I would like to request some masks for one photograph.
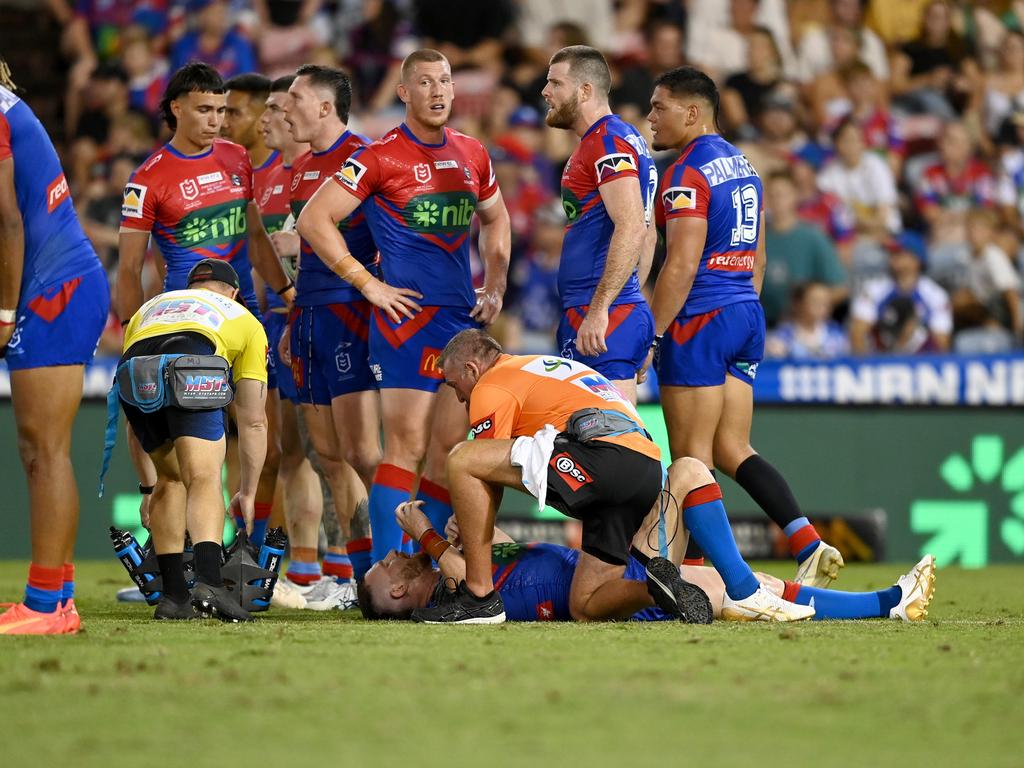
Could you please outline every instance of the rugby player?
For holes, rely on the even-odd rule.
[[[466,579],[443,604],[413,613],[414,620],[441,623],[501,623],[505,616],[500,595],[493,590],[490,545],[496,511],[504,486],[527,491],[567,515],[582,520],[582,550],[570,590],[569,610],[577,621],[625,617],[648,604],[648,591],[661,607],[688,621],[688,587],[672,564],[662,556],[649,559],[647,585],[622,580],[632,540],[660,498],[664,484],[659,447],[650,439],[634,406],[602,375],[579,362],[557,357],[504,355],[496,341],[481,330],[464,330],[448,343],[441,357],[446,383],[468,407],[474,440],[459,444],[449,456],[448,479],[466,561]],[[694,538],[707,550],[726,584],[729,611],[753,620],[767,615],[794,621],[809,615],[762,589],[736,548],[718,486],[707,467],[696,459],[683,458],[673,463],[678,478],[670,483],[672,492],[683,495],[683,522]]]
[[[32,554],[24,600],[0,615],[0,634],[60,634],[77,632],[81,622],[75,606],[73,554],[79,515],[79,499],[70,456],[72,427],[82,396],[84,367],[92,358],[107,319],[109,296],[106,274],[92,246],[80,226],[60,162],[48,135],[28,105],[19,98],[6,63],[0,58],[0,356],[7,357],[19,452],[27,480],[30,504]]]
[[[351,536],[351,521],[357,507],[366,500],[374,471],[381,458],[379,397],[369,363],[368,343],[371,307],[362,294],[331,269],[329,260],[308,240],[291,231],[274,237],[283,255],[299,254],[297,309],[291,321],[287,349],[302,411],[312,444],[330,488],[342,539],[335,543],[335,556],[345,558],[343,546]],[[316,65],[300,66],[284,103],[285,119],[295,140],[309,143],[311,150],[295,160],[289,185],[292,214],[298,219],[310,198],[368,140],[347,130],[352,95],[350,79],[342,70]],[[376,274],[377,250],[363,208],[354,211],[338,224],[360,266]]]
[[[255,496],[266,450],[266,334],[260,322],[238,300],[241,280],[227,261],[212,258],[199,261],[188,273],[185,290],[165,292],[146,302],[128,323],[118,374],[119,402],[137,439],[156,467],[157,480],[150,509],[150,529],[162,577],[162,596],[154,615],[158,619],[189,619],[195,616],[194,610],[229,621],[246,621],[251,618],[226,589],[221,578],[222,534],[225,513],[221,470],[225,457],[225,416],[223,408],[182,409],[183,396],[175,390],[175,400],[149,412],[138,395],[147,393],[145,379],[138,367],[140,357],[158,355],[217,356],[230,366],[239,439],[240,487],[230,503],[231,512],[240,515],[249,529],[253,524]],[[183,552],[186,527],[192,540],[197,583],[190,594],[184,582]],[[122,383],[129,360],[136,368],[130,370],[133,387]]]
[[[734,478],[788,537],[791,552],[799,563],[796,582],[826,588],[844,564],[839,551],[824,543],[801,511],[787,482],[750,444],[754,378],[764,350],[765,320],[759,297],[765,266],[763,195],[760,177],[739,150],[716,134],[720,93],[707,74],[687,66],[667,71],[656,80],[648,119],[653,130],[655,150],[679,149],[681,155],[663,176],[656,211],[657,225],[665,231],[666,259],[655,286],[652,302],[656,335],[654,357],[672,457],[692,456]],[[687,558],[700,558],[700,553],[693,549]]]
[[[359,290],[374,307],[369,336],[370,361],[380,389],[385,455],[375,474],[369,500],[373,560],[377,560],[401,545],[402,534],[394,520],[393,509],[412,494],[422,462],[417,498],[424,499],[428,517],[440,526],[450,516],[451,506],[444,476],[448,451],[467,434],[466,414],[451,391],[438,392],[443,378],[438,362],[442,347],[460,330],[492,323],[502,307],[510,252],[510,221],[486,151],[480,142],[446,127],[454,95],[450,64],[440,52],[421,48],[404,59],[397,94],[407,107],[405,122],[369,146],[355,152],[307,204],[298,220],[299,232],[325,264]],[[381,256],[380,279],[361,263],[353,245],[337,226],[362,205]],[[474,293],[469,264],[469,238],[474,212],[480,221],[479,252],[485,269],[484,286]]]
[[[290,562],[287,578],[278,581],[274,594],[275,603],[282,601],[282,593],[292,584],[309,584],[321,577],[317,547],[323,507],[323,497],[318,477],[305,451],[305,442],[300,432],[297,393],[289,361],[280,360],[278,343],[287,336],[287,307],[273,291],[267,291],[264,325],[268,335],[268,457],[271,449],[273,411],[277,411],[281,457],[279,470],[289,536]],[[295,161],[310,149],[308,144],[295,141],[285,120],[285,108],[288,98],[288,89],[294,81],[294,74],[273,80],[259,124],[265,146],[280,154],[281,162],[265,177],[262,192],[258,190],[256,199],[266,228],[277,249],[277,233],[294,229],[294,219],[291,213],[290,185]],[[292,265],[290,272],[294,275],[295,258],[288,258],[285,263]],[[306,603],[304,598],[288,606],[301,605]]]
[[[491,546],[495,588],[502,597],[508,621],[567,621],[573,618],[569,609],[570,588],[580,556],[580,551],[549,543],[518,544],[496,526]],[[370,569],[359,589],[359,606],[365,619],[409,619],[414,611],[440,601],[450,592],[446,584],[461,582],[465,575],[465,560],[458,548],[457,525],[452,532],[455,544],[445,549],[435,571],[426,552],[412,557],[394,550]],[[757,572],[755,576],[772,594],[803,606],[814,605],[813,620],[887,618],[912,622],[925,620],[933,596],[936,570],[933,556],[927,555],[889,589],[867,592],[842,592],[805,586]],[[682,565],[679,570],[684,580],[701,588],[708,595],[715,618],[733,618],[724,607],[728,599],[722,578],[713,568]],[[405,532],[413,538],[426,539],[434,532],[415,502],[404,503],[395,512]],[[653,605],[629,616],[634,621],[658,621],[676,618]],[[636,557],[631,557],[622,579],[642,583],[646,578],[644,567]]]
[[[270,179],[281,166],[281,154],[265,145],[259,122],[269,96],[271,80],[255,72],[234,76],[225,83],[225,112],[220,132],[223,137],[243,147],[248,155],[253,175],[253,198],[260,212],[261,220],[268,235],[280,228],[284,217],[268,214],[267,207],[262,204]],[[268,352],[267,452],[256,496],[253,529],[249,539],[257,548],[261,546],[268,528],[280,526],[283,521],[283,510],[272,516],[280,458],[280,404],[273,348],[274,343],[280,336],[287,310],[283,300],[259,281],[254,273],[254,286],[270,348]],[[234,441],[229,434],[228,447],[229,487],[234,488],[237,477],[232,459]],[[236,526],[241,527],[242,521],[235,519]],[[276,329],[277,338],[271,338]]]
[[[143,304],[141,272],[151,233],[155,237],[166,265],[165,291],[183,288],[189,269],[206,256],[230,261],[239,276],[243,300],[251,311],[258,312],[252,281],[249,255],[266,284],[290,304],[295,290],[274,253],[253,200],[252,168],[244,148],[219,137],[225,110],[225,88],[219,74],[207,64],[192,62],[171,75],[160,107],[165,121],[174,132],[170,141],[146,160],[134,173],[123,194],[117,289],[117,309],[123,323]]]
[[[658,184],[657,171],[643,135],[611,111],[607,100],[612,78],[606,60],[598,50],[583,45],[560,49],[551,59],[546,84],[542,94],[549,107],[546,125],[572,131],[582,139],[566,164],[561,179],[562,204],[568,219],[559,268],[558,289],[564,313],[556,337],[562,356],[584,363],[608,378],[635,404],[637,375],[643,368],[653,337],[653,317],[640,290],[649,270],[657,233],[651,225],[652,207]]]

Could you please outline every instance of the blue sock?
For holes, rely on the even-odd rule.
[[[804,586],[800,586],[792,602],[803,605],[810,605],[812,601],[816,612],[813,620],[836,619],[888,618],[890,610],[897,605],[902,595],[900,588],[896,586],[874,592],[845,592]]]
[[[418,493],[416,499],[424,502],[423,507],[424,512],[430,521],[432,526],[438,534],[444,537],[445,526],[453,511],[448,490],[444,487],[425,478],[421,478]]]
[[[24,603],[27,608],[42,613],[54,613],[57,609],[61,599],[64,567],[49,568],[30,563],[28,579],[26,585]]]
[[[409,500],[415,477],[413,473],[396,466],[382,463],[378,466],[369,495],[369,515],[372,539],[371,558],[372,563],[380,561],[393,549],[402,550],[402,540],[403,534],[395,519],[395,509],[401,503]]]
[[[758,589],[759,583],[739,552],[728,519],[718,484],[712,483],[691,491],[684,499],[684,523],[702,550],[711,560],[724,581],[728,595],[734,600],[740,600],[750,596]]]
[[[371,566],[371,553],[372,543],[369,537],[350,540],[345,547],[352,565],[354,579],[361,583],[364,576]]]
[[[66,605],[68,601],[74,598],[75,588],[74,574],[75,572],[73,563],[65,563],[63,570],[63,576],[61,600],[61,605]]]

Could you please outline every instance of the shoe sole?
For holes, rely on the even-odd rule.
[[[733,608],[723,607],[722,612],[722,618],[728,621],[741,622],[753,622],[758,621],[768,623],[789,623],[810,620],[814,614],[800,617],[789,617],[784,615],[761,613],[753,614]]]
[[[241,623],[253,620],[251,616],[235,616],[221,610],[216,599],[216,595],[211,598],[202,596],[200,597],[193,597],[191,601],[192,606],[201,617],[212,617],[226,623]]]
[[[506,615],[503,611],[501,614],[490,617],[475,617],[457,621],[427,621],[419,620],[419,623],[439,625],[446,624],[498,624],[506,622]]]
[[[654,591],[648,589],[659,608],[686,623],[697,624],[711,624],[713,619],[713,611],[708,596],[697,586],[685,581],[680,574],[678,568],[664,558],[652,558],[646,569],[649,587],[652,582],[658,589]]]

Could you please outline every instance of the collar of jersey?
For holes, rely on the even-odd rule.
[[[584,139],[589,135],[605,122],[617,116],[613,113],[600,118],[587,129],[583,136]]]
[[[280,154],[278,150],[273,150],[266,160],[258,167],[253,169],[254,171],[261,170],[270,166],[274,163],[276,159]]]
[[[201,153],[193,155],[186,155],[177,150],[169,142],[163,146],[169,152],[176,157],[186,160],[195,160],[204,158],[213,152],[213,144],[205,151]]]
[[[442,128],[444,139],[439,144],[431,144],[420,141],[407,126],[404,122],[400,126],[400,128],[409,140],[418,145],[429,148],[441,148],[445,146],[447,142],[447,128]]]
[[[310,150],[313,157],[318,157],[327,154],[337,149],[350,135],[350,131],[346,130],[339,137],[329,148],[319,152]]]

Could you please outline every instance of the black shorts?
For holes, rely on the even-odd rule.
[[[121,407],[144,451],[149,454],[166,443],[184,435],[214,441],[224,436],[224,409],[202,411],[186,410],[175,407],[166,407],[152,413],[146,413],[122,400]],[[182,332],[142,340],[132,345],[121,357],[121,363],[133,357],[163,354],[213,355],[216,351],[212,342],[200,333]]]
[[[548,503],[565,515],[581,520],[583,524],[582,543],[583,551],[607,563],[626,564],[631,541],[655,503],[662,488],[663,476],[661,462],[627,448],[602,440],[579,442],[562,434],[557,438],[548,469]]]

